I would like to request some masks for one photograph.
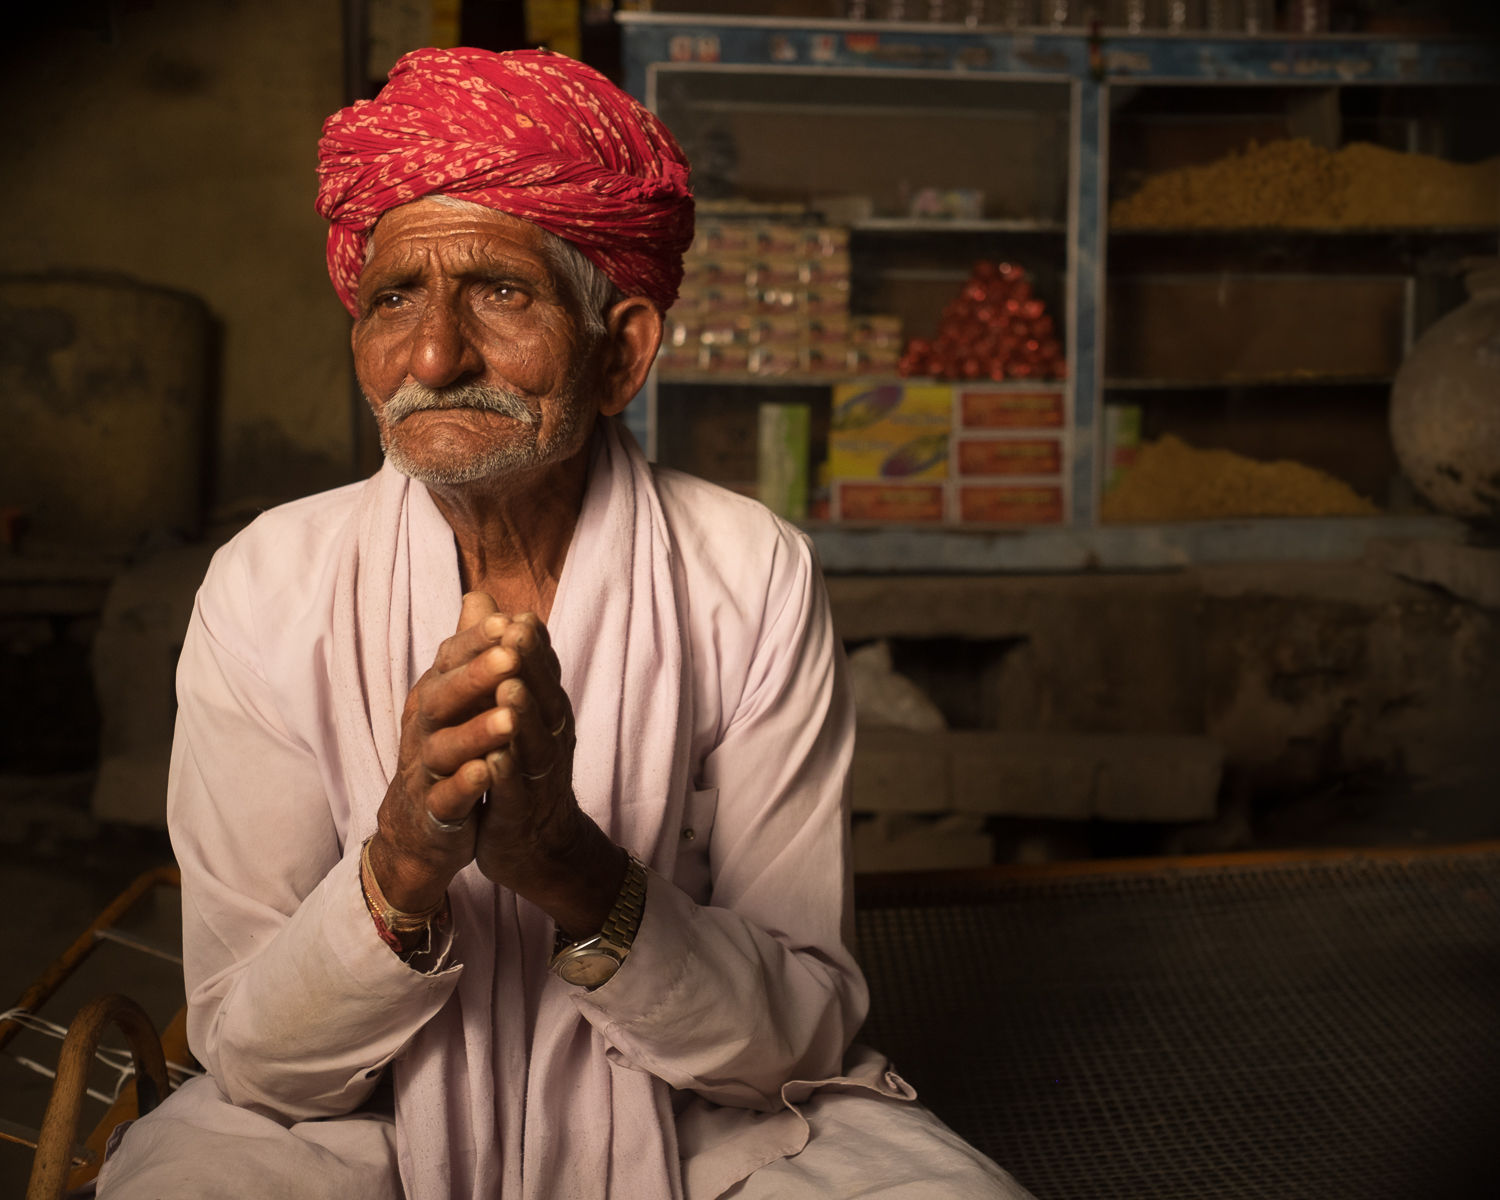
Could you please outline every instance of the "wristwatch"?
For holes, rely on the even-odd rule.
[[[594,990],[613,977],[629,952],[642,918],[646,895],[647,871],[641,862],[631,854],[620,892],[598,935],[571,942],[561,929],[557,930],[553,956],[550,963],[551,970],[566,982]]]

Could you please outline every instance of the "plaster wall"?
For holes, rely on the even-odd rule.
[[[217,452],[209,498],[220,509],[243,510],[347,481],[352,471],[346,314],[331,290],[324,267],[325,224],[314,213],[316,139],[322,119],[342,103],[340,6],[296,0],[164,0],[62,7],[71,15],[32,19],[47,26],[13,41],[0,85],[0,137],[5,145],[7,186],[0,198],[0,272],[108,271],[195,293],[204,299],[218,325]]]

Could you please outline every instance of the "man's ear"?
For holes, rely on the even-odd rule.
[[[603,386],[600,405],[601,414],[612,416],[622,412],[641,389],[659,348],[663,331],[663,315],[646,297],[636,296],[619,301],[605,314],[606,328],[603,351],[604,359]]]

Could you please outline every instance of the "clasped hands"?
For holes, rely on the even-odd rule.
[[[489,879],[541,905],[566,932],[579,937],[600,927],[619,890],[627,858],[578,806],[571,784],[575,735],[570,701],[562,686],[560,666],[543,623],[534,614],[506,617],[487,593],[465,594],[456,632],[441,644],[433,664],[414,685],[404,705],[397,770],[379,811],[377,832],[370,844],[370,864],[388,901],[398,909],[419,913],[439,904],[452,878],[472,860]]]

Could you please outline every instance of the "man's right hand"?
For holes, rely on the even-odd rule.
[[[456,633],[441,644],[432,667],[414,685],[404,705],[397,770],[378,813],[378,828],[370,846],[370,866],[389,904],[405,912],[422,912],[439,905],[451,879],[474,857],[478,824],[474,812],[492,782],[486,756],[507,745],[511,736],[508,723],[496,729],[496,689],[518,669],[518,654],[501,643],[511,623],[487,593],[465,594]],[[459,826],[446,831],[441,824]]]

